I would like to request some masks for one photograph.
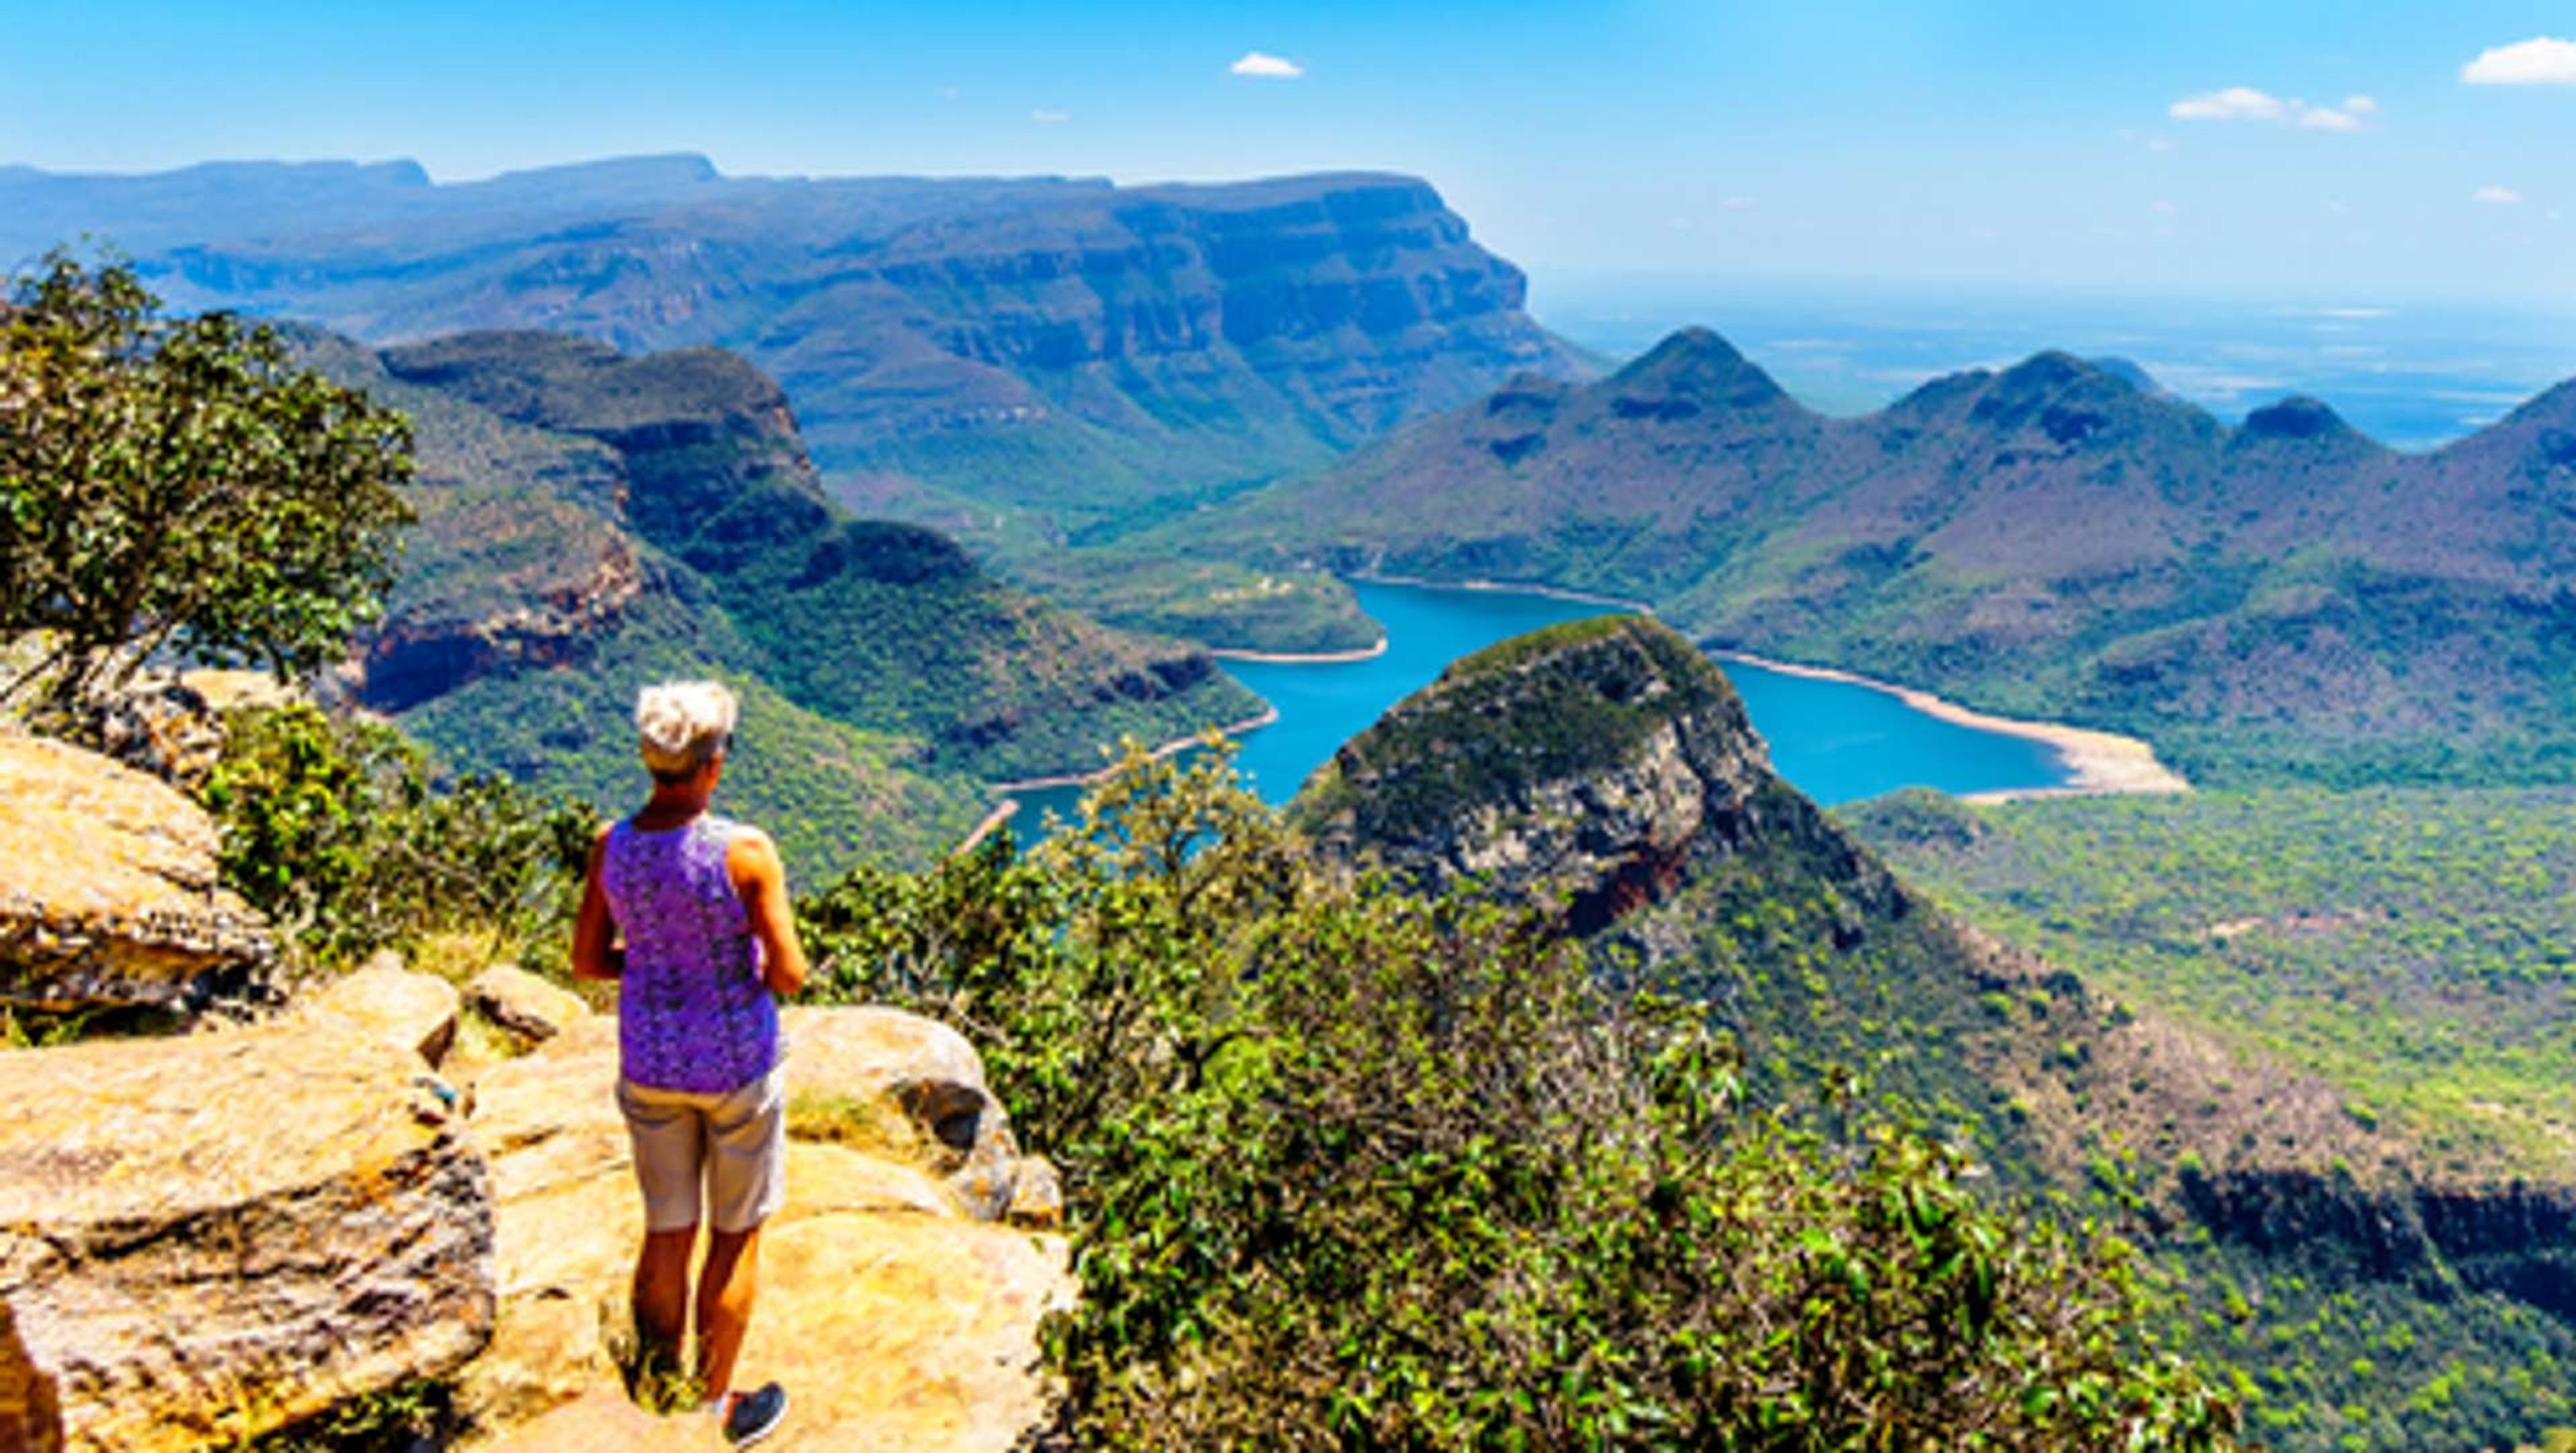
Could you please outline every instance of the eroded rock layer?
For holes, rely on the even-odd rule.
[[[309,1020],[256,1029],[0,1053],[0,1283],[10,1334],[0,1340],[0,1429],[12,1415],[33,1431],[28,1446],[99,1450],[192,1449],[248,1437],[406,1380],[446,1373],[480,1350],[491,1329],[491,1220],[486,1173],[415,1056]]]
[[[274,944],[263,918],[218,882],[216,828],[201,808],[160,780],[62,742],[0,732],[0,898],[0,1001],[50,1010],[144,1006],[186,1011],[248,986],[273,957]]]

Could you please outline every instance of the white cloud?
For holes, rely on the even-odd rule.
[[[2288,116],[2288,106],[2280,99],[2260,90],[2240,86],[2183,98],[2171,104],[2167,112],[2173,119],[2226,121],[2241,120],[2277,121]]]
[[[1758,209],[1761,205],[1760,198],[1741,195],[1732,195],[1724,198],[1722,204],[1727,210],[1746,211]]]
[[[2490,184],[2477,188],[2473,195],[2474,200],[2480,203],[2495,205],[2518,204],[2522,199],[2518,192],[2505,186]]]
[[[2150,210],[2159,215],[2170,217],[2178,215],[2181,210],[2177,204],[2168,199],[2156,199],[2149,204]]]
[[[2292,125],[2301,129],[2349,133],[2363,129],[2362,117],[2377,113],[2376,100],[2363,94],[2348,98],[2341,109],[2314,105],[2297,98],[2285,99],[2255,88],[2239,86],[2180,98],[2167,108],[2171,118],[2188,121],[2256,122]]]
[[[1045,125],[1063,124],[1071,119],[1071,113],[1062,110],[1047,108],[1039,108],[1030,111],[1030,120],[1035,123]]]
[[[2540,36],[2525,41],[2486,50],[2461,69],[2461,80],[2474,85],[2576,85],[2576,41]]]
[[[1247,52],[1229,67],[1231,73],[1238,76],[1273,79],[1294,79],[1303,77],[1305,72],[1302,66],[1291,60],[1255,50]]]

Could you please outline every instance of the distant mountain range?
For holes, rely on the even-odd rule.
[[[420,475],[407,492],[418,514],[385,623],[364,642],[339,688],[465,763],[618,803],[636,789],[629,714],[635,688],[660,675],[718,673],[746,691],[746,715],[728,789],[747,814],[774,827],[804,875],[839,871],[854,858],[918,860],[958,839],[981,810],[984,780],[1092,768],[1122,731],[1157,741],[1252,715],[1261,703],[1196,648],[1114,632],[995,580],[944,535],[914,525],[853,519],[825,498],[779,386],[738,357],[712,348],[638,356],[558,334],[470,333],[381,351],[318,333],[300,338],[307,361],[414,417]]]
[[[695,155],[598,161],[454,185],[433,183],[415,163],[213,164],[147,176],[76,176],[0,167],[0,260],[87,234],[126,250],[174,302],[304,319],[378,345],[473,329],[545,328],[637,350],[720,344],[784,383],[834,493],[865,510],[1043,537],[1129,521],[1141,505],[1310,468],[1401,421],[1475,398],[1515,370],[1573,377],[1584,361],[1526,316],[1524,275],[1470,241],[1467,226],[1423,181],[1381,174],[1328,174],[1224,185],[1120,187],[1099,179],[733,179]]]
[[[1889,677],[2006,711],[2068,717],[2145,733],[2194,772],[2222,777],[2567,777],[2576,762],[2576,383],[2550,390],[2484,431],[2428,454],[2399,454],[2362,437],[2316,399],[2285,398],[2231,428],[2122,365],[2045,352],[2010,368],[1941,377],[1874,415],[1840,420],[1805,409],[1716,334],[1693,328],[1595,384],[1523,376],[1478,402],[1404,429],[1333,468],[1198,512],[1134,543],[1258,563],[1428,577],[1540,583],[1641,599],[1699,640]]]

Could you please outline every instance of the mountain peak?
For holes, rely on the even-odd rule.
[[[2110,383],[2131,391],[2138,391],[2136,379],[2145,375],[2132,364],[2122,368],[2114,360],[2109,364],[2087,360],[2061,350],[2043,350],[1996,375],[1998,390],[2013,394],[2054,393],[2092,382]]]
[[[1618,371],[1613,381],[1667,375],[1682,370],[1743,366],[1747,363],[1742,354],[1714,330],[1698,324],[1679,328]]]
[[[1639,614],[1571,621],[1504,642],[1459,662],[1347,744],[1306,786],[1290,810],[1330,853],[1374,856],[1426,886],[1470,876],[1515,897],[1571,889],[1570,927],[1586,932],[1679,884],[1693,855],[1737,836],[1754,799],[1775,787],[1766,752],[1731,685],[1708,657],[1666,626]]]
[[[1716,405],[1739,410],[1768,408],[1792,403],[1774,380],[1713,330],[1693,325],[1677,331],[1606,380],[1603,386],[1613,394],[1622,418],[1649,412],[1661,417],[1676,417],[1687,411],[1672,408],[1671,401]]]
[[[2261,440],[2320,441],[2333,442],[2361,438],[2330,406],[2313,396],[2292,395],[2250,412],[2241,427],[2240,438]]]

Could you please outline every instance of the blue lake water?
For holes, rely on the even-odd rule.
[[[1528,592],[1454,589],[1354,582],[1359,604],[1387,631],[1387,650],[1365,661],[1321,663],[1228,662],[1235,675],[1277,708],[1279,721],[1241,736],[1237,765],[1264,801],[1283,804],[1341,744],[1373,723],[1388,707],[1433,680],[1449,663],[1488,645],[1556,622],[1601,614],[1605,607]],[[2028,739],[1967,727],[1929,716],[1885,691],[1725,661],[1723,668],[1736,685],[1782,776],[1823,803],[1850,801],[1913,785],[1960,793],[2057,785],[2067,776],[2055,751]],[[1012,831],[1024,844],[1040,836],[1048,810],[1069,818],[1083,788],[1070,786],[1017,792]]]

